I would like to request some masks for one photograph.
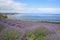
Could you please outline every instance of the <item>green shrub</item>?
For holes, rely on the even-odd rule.
[[[4,28],[6,27],[4,27],[0,25],[0,33]]]
[[[21,34],[18,30],[14,29],[10,29],[6,31],[1,35],[0,36],[0,40],[21,40],[20,36],[21,38]]]
[[[35,39],[35,35],[31,32],[30,31],[26,31],[25,36],[26,34],[26,40],[34,40]]]
[[[6,15],[5,18],[8,18]]]
[[[18,25],[15,27],[24,28],[24,26]]]
[[[26,39],[29,40],[46,40],[45,36],[46,37],[47,34],[48,36],[49,32],[46,28],[40,27],[41,28],[36,28],[36,29],[31,31],[27,31],[25,32],[26,36]]]
[[[8,24],[8,25],[15,26],[17,24],[9,23]]]
[[[0,14],[0,18],[8,18],[8,17],[3,15],[3,14],[4,13]]]

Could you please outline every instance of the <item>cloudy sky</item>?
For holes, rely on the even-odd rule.
[[[19,13],[60,13],[60,0],[0,0],[0,12],[5,12],[5,13],[7,12],[12,13],[16,13],[14,12]]]

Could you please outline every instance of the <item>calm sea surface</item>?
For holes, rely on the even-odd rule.
[[[24,20],[40,20],[47,21],[51,21],[60,22],[60,14],[46,14],[34,13],[21,13],[21,14],[9,15],[7,16],[10,18],[14,18]]]

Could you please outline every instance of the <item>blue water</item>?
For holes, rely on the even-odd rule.
[[[54,21],[52,22],[56,21],[54,22],[60,22],[60,14],[46,14],[34,13],[23,13],[21,14],[11,15],[7,17],[12,18],[13,18],[25,20],[37,20],[50,21]]]

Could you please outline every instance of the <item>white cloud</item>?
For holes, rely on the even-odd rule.
[[[12,0],[0,0],[0,12],[11,12],[24,13],[38,13],[36,12],[41,13],[54,12],[60,12],[60,8],[32,8],[27,5],[27,4],[19,2],[19,3]]]
[[[19,2],[21,3],[14,2],[13,0],[0,0],[0,12],[29,12],[33,10],[33,8],[30,8],[26,5],[28,4],[23,3]]]
[[[50,13],[60,12],[60,8],[37,8],[37,10],[44,13],[44,12],[47,13],[49,12]]]

